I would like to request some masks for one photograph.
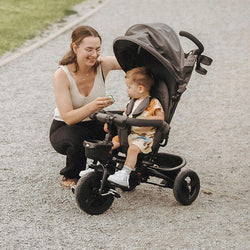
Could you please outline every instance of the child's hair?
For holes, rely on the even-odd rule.
[[[145,87],[148,91],[150,90],[154,83],[154,79],[152,74],[149,70],[148,68],[144,67],[136,67],[138,68],[134,68],[128,71],[127,72],[125,78],[129,78],[134,82],[139,85],[141,85]]]

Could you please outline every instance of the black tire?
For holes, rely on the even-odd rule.
[[[200,181],[198,175],[194,171],[187,169],[188,170],[181,171],[177,176],[174,182],[173,192],[175,197],[177,201],[183,205],[190,205],[197,197],[199,193],[200,187]]]
[[[81,178],[78,182],[75,191],[75,195],[76,201],[81,210],[85,211],[87,213],[92,215],[96,215],[101,214],[108,210],[112,204],[114,200],[114,196],[112,194],[104,196],[101,196],[98,191],[101,185],[102,173],[92,172],[91,172]],[[104,186],[104,193],[109,191],[111,187],[111,186],[107,180]],[[114,189],[113,185],[112,189]]]

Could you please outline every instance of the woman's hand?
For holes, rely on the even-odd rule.
[[[93,101],[93,102],[95,106],[96,111],[97,110],[101,110],[113,104],[114,103],[112,99],[109,97],[99,97],[97,98]]]

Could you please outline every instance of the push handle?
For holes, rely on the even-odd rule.
[[[212,59],[206,56],[202,55],[201,55],[204,50],[204,47],[202,43],[195,37],[191,34],[185,31],[180,31],[179,34],[181,36],[183,36],[189,39],[194,43],[197,45],[198,49],[195,50],[194,53],[195,54],[197,55],[197,59],[196,68],[195,67],[196,72],[201,73],[199,74],[205,75],[207,72],[207,70],[200,66],[202,65],[199,64],[211,65],[212,61]]]
[[[185,31],[180,31],[179,34],[181,36],[183,36],[189,39],[196,44],[199,49],[197,52],[198,56],[199,55],[204,51],[204,47],[202,43],[195,37],[191,34]]]

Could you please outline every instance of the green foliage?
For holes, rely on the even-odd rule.
[[[9,51],[12,51],[23,44],[25,40],[30,39],[34,37],[49,26],[51,23],[59,21],[65,16],[77,13],[71,8],[75,5],[85,0],[7,0],[0,0],[0,56]]]

